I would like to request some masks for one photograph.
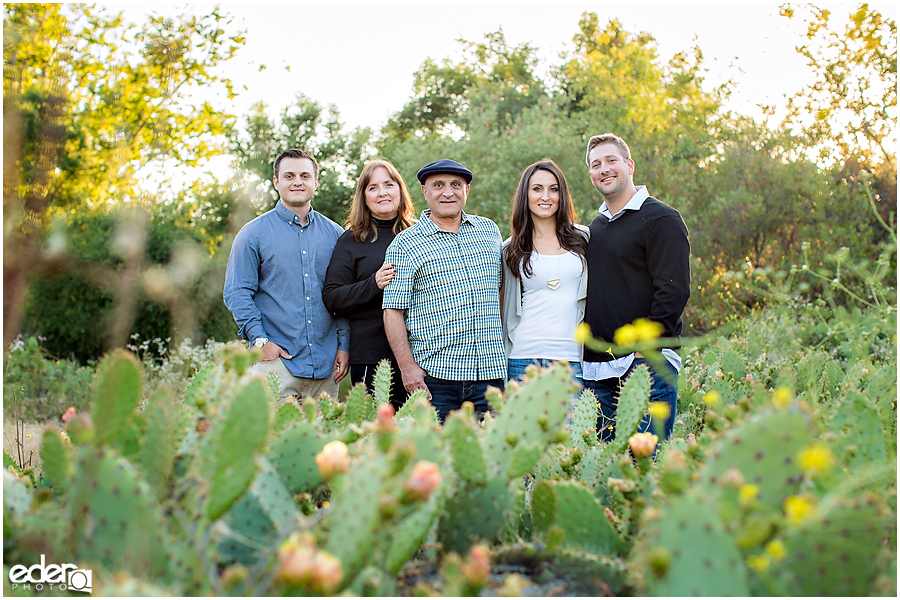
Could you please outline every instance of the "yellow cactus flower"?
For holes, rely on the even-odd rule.
[[[790,389],[786,387],[780,387],[775,390],[773,403],[778,409],[789,407],[792,401],[792,394]]]
[[[634,325],[630,324],[626,324],[616,330],[614,337],[614,342],[620,346],[633,346],[639,339],[638,331]]]
[[[583,344],[587,341],[591,339],[591,333],[590,326],[584,322],[578,324],[576,328],[574,337],[579,344]]]
[[[748,557],[746,562],[750,568],[758,572],[763,572],[769,569],[771,565],[771,560],[767,554],[757,555]]]
[[[807,473],[811,475],[817,475],[829,471],[834,465],[834,458],[829,448],[825,445],[821,443],[816,443],[800,451],[798,455],[798,462],[801,468]]]
[[[745,505],[749,504],[756,500],[759,496],[759,487],[754,484],[747,484],[742,486],[739,490],[738,496],[740,504]]]
[[[670,416],[670,409],[668,404],[664,402],[651,402],[649,405],[648,411],[652,419],[664,421]]]
[[[703,402],[710,406],[715,406],[721,402],[722,398],[720,392],[713,390],[706,393],[703,397]]]
[[[766,551],[776,562],[780,562],[784,558],[786,554],[786,550],[784,544],[781,540],[775,539],[777,540],[773,540],[766,545]]]
[[[664,327],[659,323],[651,321],[645,318],[639,318],[632,323],[624,325],[616,330],[614,337],[614,342],[620,346],[632,346],[639,342],[653,340],[659,337],[664,331]]]
[[[783,504],[783,508],[788,524],[792,526],[797,526],[803,522],[813,517],[815,513],[815,505],[811,499],[806,496],[795,495],[787,498]]]
[[[662,324],[643,318],[639,318],[634,323],[638,336],[639,341],[647,341],[655,339],[661,336],[664,330],[664,328]]]

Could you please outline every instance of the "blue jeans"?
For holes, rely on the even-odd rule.
[[[431,403],[437,411],[440,423],[443,424],[450,412],[460,409],[465,401],[472,402],[475,408],[475,412],[479,417],[491,409],[485,397],[486,387],[491,386],[503,390],[503,379],[469,381],[460,381],[441,379],[426,375],[424,381],[432,396]]]
[[[603,442],[608,442],[615,439],[615,419],[619,393],[625,380],[637,366],[644,364],[649,368],[651,383],[650,402],[665,402],[669,408],[669,415],[665,422],[663,440],[669,439],[673,431],[677,401],[677,371],[668,362],[664,364],[674,378],[675,386],[670,385],[665,379],[656,373],[645,358],[635,358],[632,364],[621,378],[612,378],[601,380],[584,380],[584,386],[594,392],[598,399],[600,411],[597,425],[598,439]],[[637,431],[644,432],[651,431],[651,420],[649,415],[644,415]]]
[[[544,368],[552,366],[553,362],[559,362],[546,359],[508,359],[508,379],[513,380],[520,381],[524,375],[527,367],[533,364],[539,367]],[[581,387],[583,387],[581,362],[570,362],[569,365],[572,370],[572,375],[573,381]]]

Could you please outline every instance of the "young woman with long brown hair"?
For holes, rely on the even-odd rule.
[[[507,350],[509,379],[521,379],[528,365],[548,366],[552,361],[569,361],[574,378],[581,382],[581,347],[575,340],[574,334],[577,324],[583,320],[587,283],[585,256],[589,234],[587,228],[576,223],[576,214],[564,174],[553,160],[544,159],[527,167],[522,174],[513,203],[511,236],[503,245],[503,308],[502,319],[505,345]]]

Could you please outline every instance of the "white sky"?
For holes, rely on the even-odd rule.
[[[397,3],[376,2],[221,3],[221,11],[233,16],[235,26],[246,30],[246,42],[223,72],[232,79],[239,96],[228,104],[223,98],[214,103],[244,115],[253,102],[264,101],[274,117],[301,92],[322,105],[335,104],[347,126],[369,126],[376,130],[405,105],[412,92],[413,74],[427,57],[462,59],[460,39],[482,42],[486,33],[502,28],[510,47],[526,42],[539,49],[539,74],[560,63],[559,53],[574,49],[571,41],[583,12],[596,12],[602,28],[610,18],[618,18],[627,32],[648,31],[656,40],[662,61],[697,44],[703,52],[708,87],[730,78],[736,82],[729,107],[743,114],[759,116],[758,104],[785,105],[785,99],[811,80],[811,74],[795,48],[806,29],[801,22],[778,16],[778,2],[737,3],[617,2],[551,2],[514,2],[450,3],[437,2]],[[209,11],[211,3],[126,5],[109,3],[109,9],[125,9],[127,19],[141,23],[147,13],[171,14]],[[843,20],[856,3],[822,3]],[[895,3],[874,2],[869,5],[896,20],[897,10]]]

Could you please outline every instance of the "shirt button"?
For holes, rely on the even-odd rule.
[[[308,320],[308,323],[311,323],[311,320]]]
[[[311,347],[312,345],[310,342],[309,346]]]
[[[308,274],[304,274],[305,277],[308,277]]]
[[[311,297],[306,297],[306,301],[307,299],[309,302],[310,298]]]
[[[302,254],[306,254],[307,252],[306,251],[302,251]]]

